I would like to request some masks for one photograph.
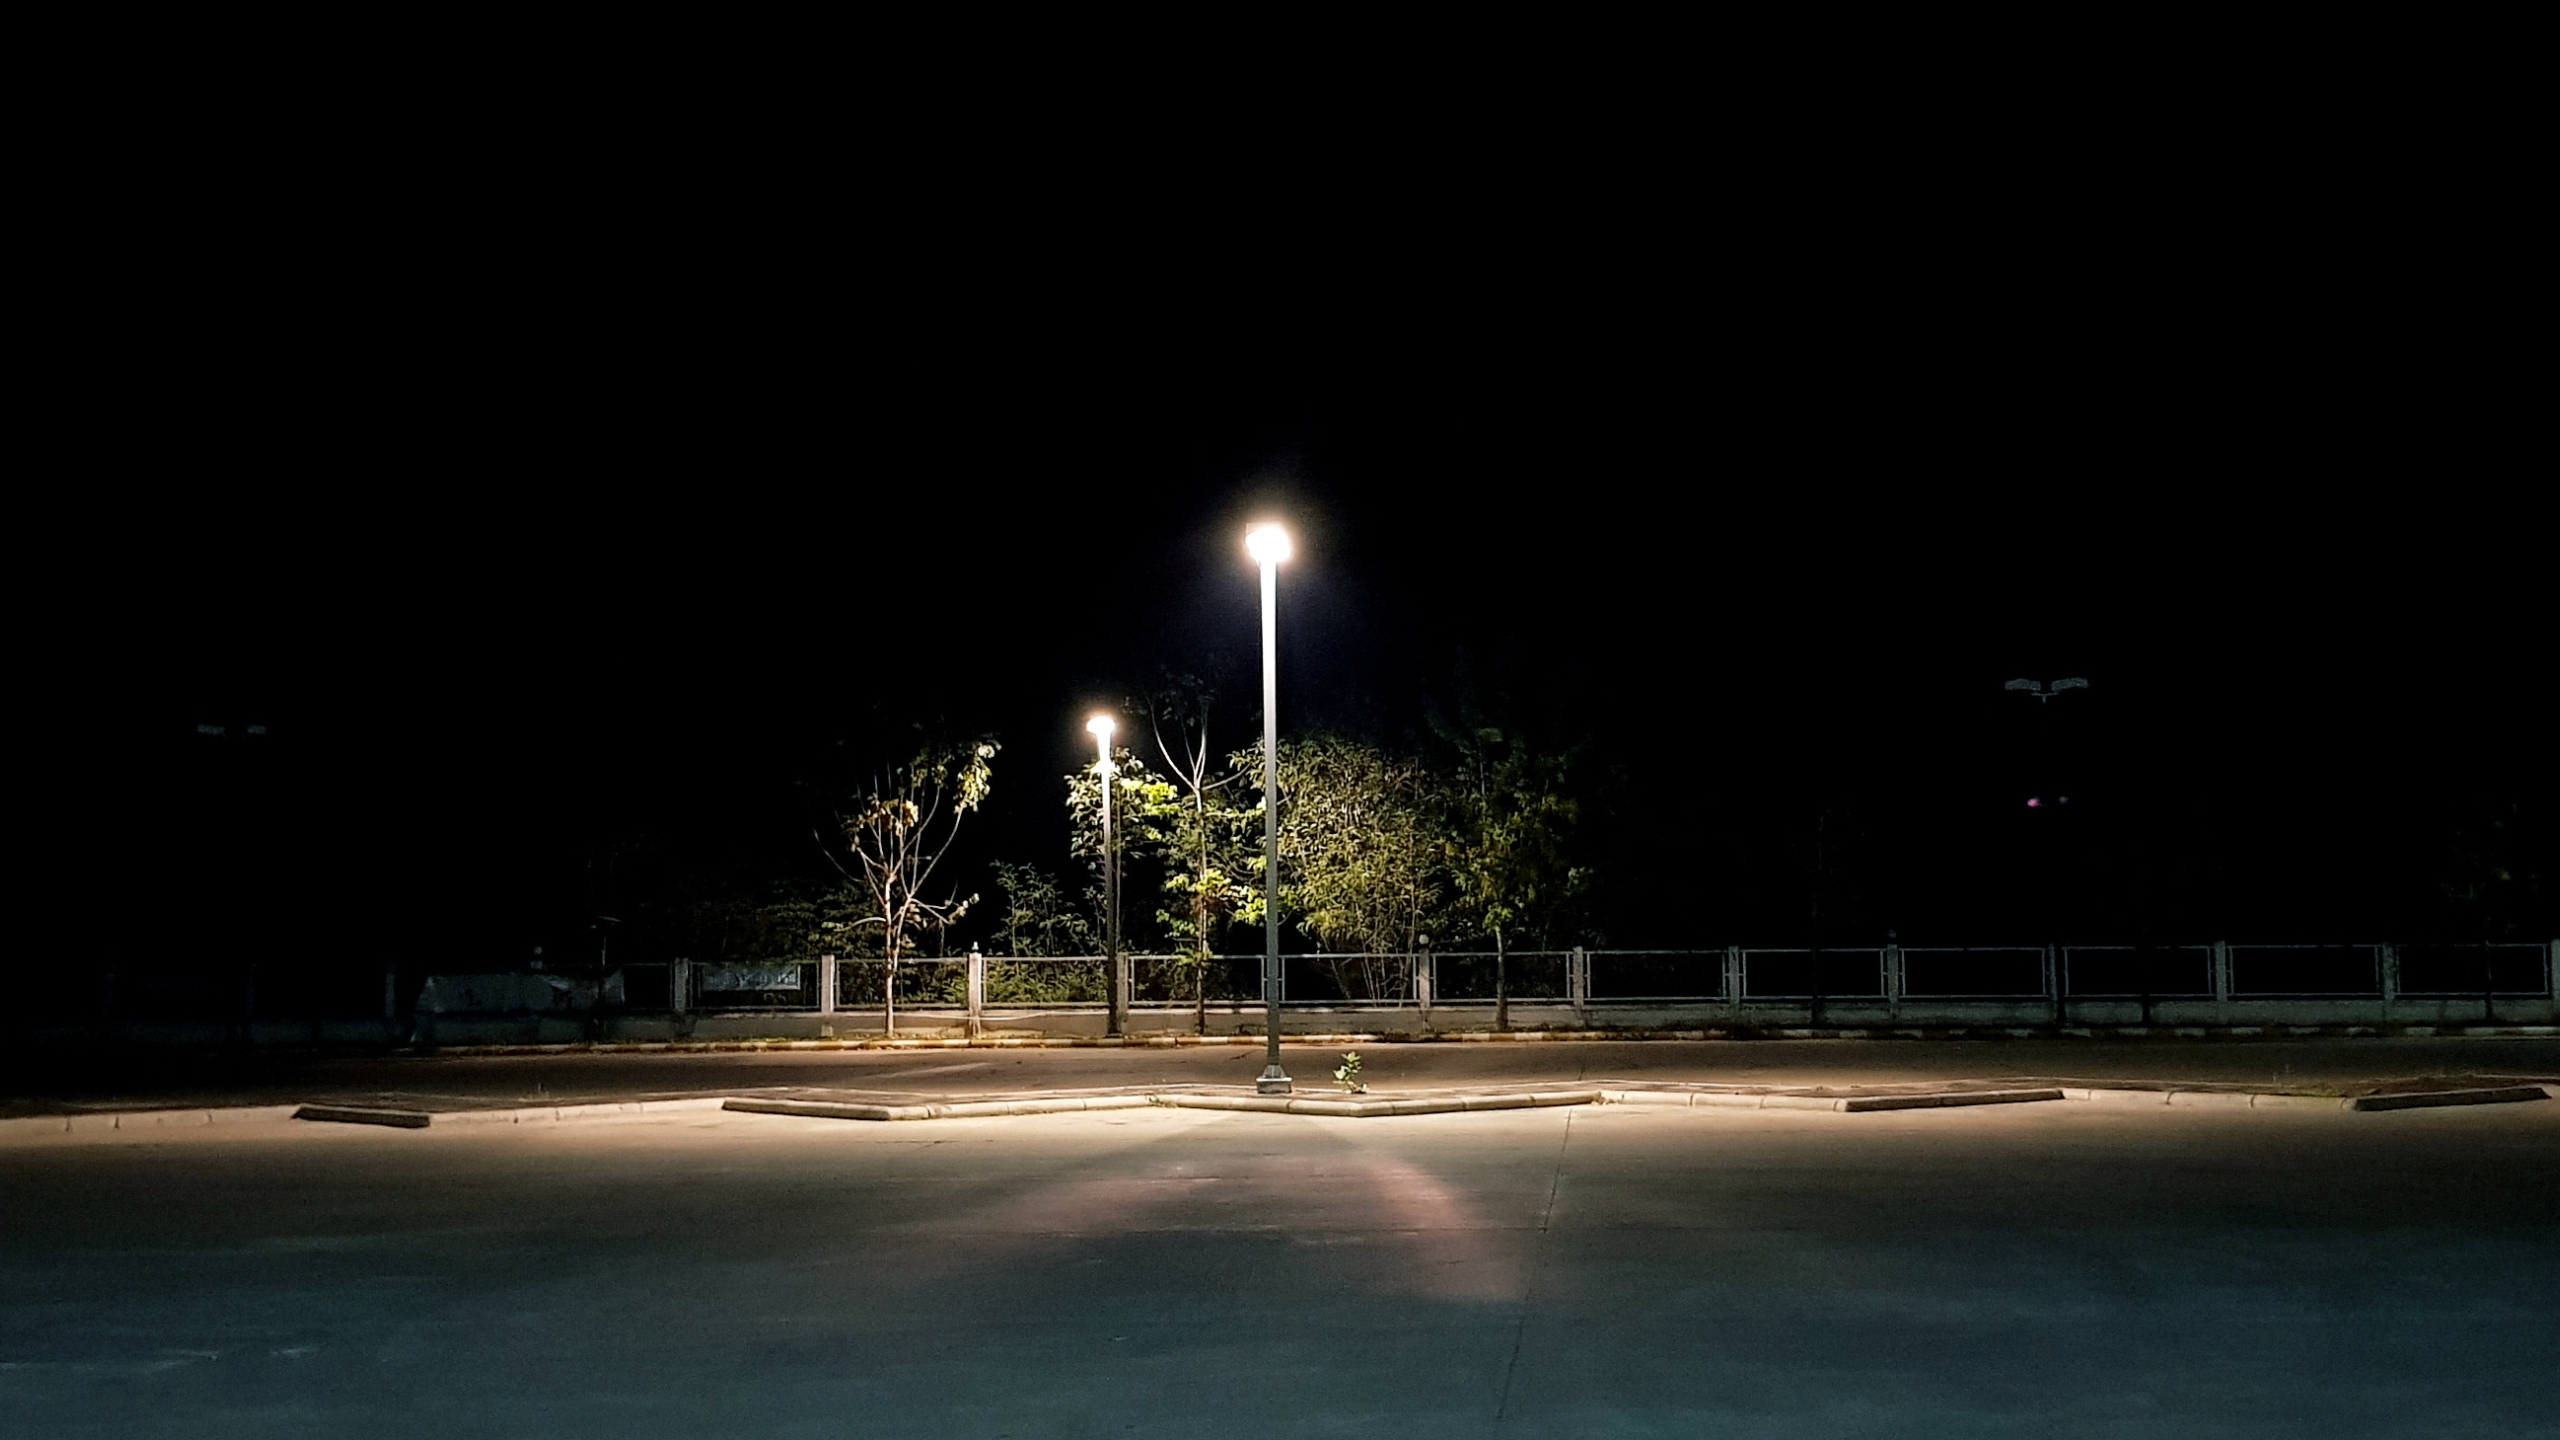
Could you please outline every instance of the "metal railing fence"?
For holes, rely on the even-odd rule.
[[[2120,1000],[2534,999],[2552,997],[2558,941],[2545,944],[2209,944],[1705,949],[1457,951],[1392,954],[1293,952],[1282,956],[1282,1004],[1294,1007],[1423,1008],[1516,1003],[1591,1006],[1985,1002],[2008,1003]],[[686,966],[633,966],[630,1008],[739,1013],[874,1009],[882,1004],[889,976],[884,961],[836,960],[832,988],[820,962],[777,962],[761,966]],[[978,1008],[1103,1009],[1110,997],[1104,956],[972,956],[901,961],[893,998],[902,1011],[971,1009],[970,967],[977,966]],[[1129,956],[1132,1005],[1148,1008],[1261,1005],[1260,955],[1145,954]],[[746,990],[718,988],[725,976],[788,982]]]

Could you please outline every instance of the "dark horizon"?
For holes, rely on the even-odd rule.
[[[1598,935],[1613,944],[1800,943],[1807,930],[1804,834],[1821,811],[1852,836],[1858,905],[1825,944],[2147,939],[2380,940],[2443,928],[2447,857],[2498,813],[2541,892],[2504,922],[2549,927],[2550,681],[2540,562],[2518,520],[2415,473],[2434,426],[2463,407],[2441,394],[2273,463],[2306,426],[2340,420],[2352,399],[2305,380],[2253,407],[2126,382],[2104,402],[2023,387],[1977,401],[1950,382],[1813,386],[1774,379],[1711,405],[1662,386],[1532,376],[1404,394],[1381,382],[1286,386],[923,381],[850,407],[725,379],[688,407],[681,374],[621,396],[583,390],[550,412],[470,411],[328,505],[232,484],[136,521],[144,579],[115,601],[143,658],[102,687],[84,753],[91,853],[142,884],[174,807],[199,857],[145,909],[190,954],[396,955],[408,968],[499,969],[584,912],[580,864],[616,844],[653,845],[670,873],[821,874],[801,782],[885,760],[913,721],[999,737],[995,792],[963,853],[1066,868],[1060,777],[1088,756],[1083,717],[1173,667],[1257,664],[1247,518],[1280,517],[1301,536],[1282,586],[1282,733],[1334,727],[1400,741],[1463,650],[1549,745],[1582,742],[1605,809],[1585,827],[1603,876]],[[306,480],[434,406],[356,403],[277,463]],[[210,442],[256,445],[282,416],[250,409]],[[2047,703],[2000,687],[2066,675],[2091,685]],[[1248,693],[1221,712],[1237,749],[1256,705]],[[202,724],[271,726],[266,737],[205,740]]]

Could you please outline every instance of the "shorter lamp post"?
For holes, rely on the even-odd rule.
[[[1266,1005],[1266,1069],[1256,1082],[1259,1094],[1291,1094],[1293,1082],[1282,1065],[1280,1043],[1282,974],[1280,957],[1276,829],[1277,803],[1276,728],[1276,565],[1291,558],[1292,548],[1288,533],[1277,525],[1262,525],[1249,532],[1246,547],[1260,568],[1264,732],[1263,770],[1266,948],[1263,979]]]
[[[1106,917],[1106,939],[1109,992],[1108,1036],[1119,1037],[1125,1035],[1128,1005],[1128,980],[1121,951],[1117,856],[1112,817],[1112,795],[1114,771],[1110,746],[1116,723],[1107,716],[1094,716],[1086,727],[1096,738],[1098,751],[1097,778],[1099,787]]]

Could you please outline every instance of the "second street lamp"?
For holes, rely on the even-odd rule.
[[[1096,737],[1098,749],[1097,777],[1100,794],[1100,815],[1106,915],[1106,953],[1109,990],[1108,1035],[1116,1037],[1125,1035],[1129,1003],[1129,976],[1122,952],[1117,853],[1112,818],[1112,794],[1114,775],[1111,740],[1116,724],[1108,716],[1094,716],[1086,728]]]
[[[1276,745],[1276,566],[1292,556],[1288,533],[1276,525],[1263,525],[1249,532],[1246,548],[1260,566],[1264,728],[1263,769],[1266,948],[1263,978],[1266,1006],[1266,1069],[1257,1080],[1257,1091],[1268,1094],[1290,1094],[1293,1085],[1281,1062],[1280,1043],[1282,976],[1279,946],[1278,876],[1276,846],[1277,784]]]

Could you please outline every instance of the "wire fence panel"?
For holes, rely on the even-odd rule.
[[[1899,996],[1917,1001],[2047,999],[2056,983],[2066,997],[2196,999],[2215,994],[2215,946],[2067,946],[2051,951],[2035,946],[1902,948]],[[1587,1001],[1603,1004],[1713,1004],[1739,1001],[1876,1000],[1887,996],[1886,951],[1860,948],[1822,949],[1791,948],[1742,950],[1740,994],[1728,993],[1727,949],[1585,950]],[[2383,995],[2386,946],[2368,944],[2228,946],[2230,994],[2251,998],[2358,999]],[[2549,948],[2534,943],[2399,946],[2396,994],[2413,998],[2549,998],[2555,985]],[[1304,1007],[1408,1007],[1416,1005],[1420,955],[1284,953],[1284,1004]],[[1159,954],[1130,956],[1133,1004],[1159,1009],[1204,1002],[1229,1008],[1262,1002],[1262,956]],[[1110,1003],[1109,966],[1100,956],[985,956],[983,1004],[994,1009],[1101,1007]],[[708,1012],[811,1011],[820,1003],[818,964],[772,960],[695,966],[686,1008]],[[196,976],[125,981],[110,1003],[119,1016],[241,1007],[240,978]],[[955,1010],[967,1006],[967,957],[902,960],[895,992],[900,1007]],[[1569,951],[1522,951],[1503,957],[1507,995],[1526,1004],[1567,1001],[1573,981]],[[1496,955],[1476,950],[1431,956],[1434,1003],[1487,1003],[1496,998]],[[882,1002],[888,967],[875,958],[838,960],[837,1009],[876,1009]],[[628,967],[627,1010],[653,1012],[675,1007],[670,965],[645,963]]]
[[[1745,950],[1744,955],[1744,994],[1747,999],[1806,999],[1818,994],[1830,999],[1882,998],[1885,994],[1882,950],[1826,948],[1818,952],[1811,950]]]
[[[1365,1005],[1401,1005],[1415,1003],[1414,975],[1416,958],[1408,955],[1364,954],[1318,954],[1284,956],[1284,994],[1291,1004],[1357,1003]]]
[[[2382,993],[2381,947],[2373,945],[2253,945],[2229,947],[2232,994],[2255,996],[2286,995],[2298,996],[2379,997]]]
[[[2531,944],[2473,944],[2463,945],[2412,945],[2399,948],[2399,994],[2412,996],[2475,997],[2485,993],[2522,998],[2549,996],[2552,984],[2547,947]]]
[[[1672,951],[1589,951],[1590,997],[1596,1001],[1653,1000],[1699,1002],[1724,1000],[1724,949]]]
[[[2163,946],[2147,949],[2134,946],[2074,946],[2063,949],[2065,993],[2076,997],[2121,998],[2145,995],[2178,998],[2210,997],[2214,992],[2211,946]]]
[[[2045,955],[2041,947],[1931,948],[1903,948],[1903,993],[1906,997],[1940,999],[2015,999],[2043,997],[2045,990]]]
[[[1568,996],[1568,955],[1564,951],[1513,951],[1502,958],[1504,988],[1510,1001],[1560,1000]],[[1496,999],[1496,954],[1489,952],[1446,952],[1436,957],[1435,1001],[1491,1001]]]

